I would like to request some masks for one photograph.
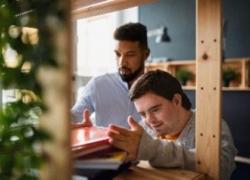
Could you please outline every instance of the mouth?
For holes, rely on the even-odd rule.
[[[125,74],[130,74],[131,72],[131,70],[130,69],[125,67],[121,67],[120,69],[119,67],[119,72],[124,75]]]
[[[163,123],[161,123],[152,125],[150,126],[157,131],[160,131],[162,124]]]

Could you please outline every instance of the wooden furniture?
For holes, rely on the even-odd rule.
[[[72,172],[71,171],[72,163],[70,143],[70,122],[71,114],[70,116],[71,100],[71,79],[72,75],[71,68],[72,63],[71,52],[71,35],[70,6],[69,0],[64,1],[51,1],[50,5],[59,6],[65,10],[64,17],[64,24],[60,24],[60,28],[53,28],[53,34],[48,38],[51,38],[51,43],[55,43],[55,49],[53,49],[54,56],[57,60],[58,64],[58,68],[52,68],[44,66],[40,67],[38,78],[40,80],[44,90],[43,95],[44,102],[48,110],[43,114],[41,120],[40,118],[41,125],[51,136],[51,141],[50,141],[43,145],[42,150],[43,156],[46,161],[42,166],[39,179],[44,180],[60,179],[61,180],[70,180]]]
[[[223,90],[230,91],[230,90],[245,91],[249,91],[250,89],[250,58],[228,58],[230,59],[225,59],[225,60],[222,65],[222,70],[229,68],[234,69],[237,74],[237,75],[236,79],[230,82],[230,86],[228,87],[223,87]],[[196,84],[196,61],[194,60],[176,60],[174,61],[165,62],[157,63],[147,63],[145,67],[145,72],[152,70],[160,69],[168,72],[175,76],[176,76],[176,72],[180,70],[180,69],[184,69],[189,71],[193,73],[193,78],[187,82],[187,83],[183,88],[183,89],[188,90],[195,90]]]
[[[221,119],[221,111],[222,107],[221,104],[222,98],[221,83],[222,61],[222,0],[211,0],[213,1],[196,0],[196,73],[197,76],[196,81],[196,130],[195,134],[196,144],[195,143],[196,151],[196,167],[197,171],[208,174],[209,179],[220,179],[220,165]]]
[[[181,169],[160,168],[155,168],[151,167],[147,161],[141,161],[138,165],[130,168],[128,170],[124,171],[116,177],[115,176],[114,180],[142,180],[140,179],[147,180],[173,180],[200,180],[205,179],[205,175],[199,173]]]
[[[72,18],[75,19],[81,18],[85,18],[89,17],[103,14],[111,12],[125,9],[141,5],[148,3],[151,3],[157,0],[135,0],[131,1],[127,0],[112,0],[114,1],[106,0],[71,0],[72,2]]]
[[[197,150],[196,158],[197,166],[199,171],[208,174],[209,178],[215,179],[219,179],[219,153],[220,155],[219,146],[220,142],[221,98],[221,54],[222,40],[221,42],[222,34],[222,7],[221,0],[196,0],[196,51],[197,67],[196,71],[197,72],[196,84],[197,88],[196,95],[196,104],[197,108],[196,119],[196,152]],[[147,2],[147,0],[135,0],[136,4],[130,4],[128,0],[115,0],[117,1],[101,0],[92,1],[86,0],[72,0],[72,12],[71,10],[72,19],[76,19],[82,17],[88,17],[123,9],[141,4]],[[177,179],[172,176],[172,179]],[[166,179],[165,177],[160,179]],[[213,108],[206,108],[211,107]]]
[[[184,89],[189,90],[194,90],[195,88],[195,78],[196,80],[195,73],[195,61],[193,60],[175,60],[177,61],[173,61],[158,63],[150,63],[146,64],[145,69],[146,72],[149,71],[158,69],[166,71],[170,73],[175,76],[176,76],[176,72],[181,69],[185,69],[191,72],[195,76],[190,80],[188,81],[186,86],[183,86]]]

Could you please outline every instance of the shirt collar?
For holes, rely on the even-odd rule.
[[[195,113],[192,109],[191,112],[192,110],[192,115],[191,117],[184,128],[181,132],[173,136],[166,135],[164,136],[160,136],[157,138],[161,139],[165,139],[171,141],[179,141],[190,131],[192,127],[192,123],[194,123]]]
[[[190,110],[192,111],[192,115],[190,119],[182,131],[177,139],[177,140],[181,140],[182,138],[186,136],[186,133],[187,135],[189,131],[191,131],[193,126],[192,125],[194,122],[195,124],[195,111],[194,110]]]

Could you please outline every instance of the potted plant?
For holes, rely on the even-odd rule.
[[[237,75],[237,72],[233,69],[229,67],[225,69],[223,69],[223,82],[225,87],[229,87],[231,81],[236,79]]]
[[[176,74],[176,78],[179,80],[182,85],[186,85],[187,81],[192,79],[193,77],[193,73],[190,71],[186,69],[180,69],[178,70],[177,70]]]

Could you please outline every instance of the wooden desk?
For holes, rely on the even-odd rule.
[[[151,167],[147,161],[142,161],[136,166],[134,166],[123,172],[114,178],[114,180],[201,180],[206,179],[204,175],[199,173],[181,169],[175,169],[159,168],[155,168]]]

